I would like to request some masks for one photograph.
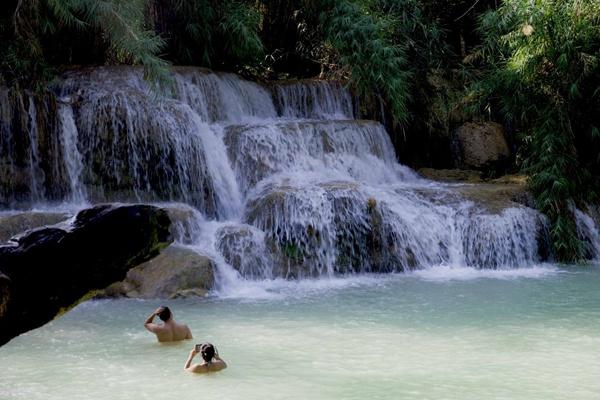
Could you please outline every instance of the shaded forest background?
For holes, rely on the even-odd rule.
[[[554,254],[561,261],[575,261],[584,257],[573,216],[574,208],[598,203],[600,168],[600,3],[596,0],[176,0],[4,0],[0,8],[0,85],[42,93],[63,70],[74,66],[126,64],[143,65],[146,77],[156,91],[170,91],[169,65],[193,65],[234,72],[254,80],[314,78],[342,80],[360,100],[360,116],[381,120],[387,126],[401,161],[414,167],[450,168],[454,164],[449,150],[452,131],[464,121],[496,121],[504,125],[514,156],[501,170],[487,171],[490,176],[510,172],[524,172],[539,209],[550,218]]]

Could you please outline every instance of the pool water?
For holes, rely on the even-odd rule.
[[[467,268],[435,268],[409,274],[363,276],[295,282],[268,281],[249,284],[243,295],[171,300],[105,300],[85,302],[55,321],[12,340],[0,349],[0,399],[107,399],[291,399],[512,399],[599,399],[600,395],[600,266],[566,267],[543,265],[531,268],[502,271],[480,271]],[[160,304],[170,305],[176,319],[190,326],[196,339],[175,344],[159,344],[143,326],[144,319]],[[203,376],[183,372],[183,365],[194,343],[213,342],[230,367],[224,371]]]

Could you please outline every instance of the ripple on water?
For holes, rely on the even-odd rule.
[[[567,399],[596,400],[600,391],[600,354],[600,310],[600,268],[568,269],[543,265],[515,273],[480,271],[470,274],[445,267],[403,275],[361,276],[302,282],[257,282],[271,296],[247,300],[231,297],[169,300],[176,318],[191,325],[196,340],[168,346],[158,344],[143,328],[143,319],[165,300],[113,300],[84,303],[50,324],[15,339],[0,349],[0,397],[4,400],[64,399],[68,398],[100,400],[150,398],[195,399],[199,397],[230,399],[417,399],[479,400],[484,399],[541,400]],[[224,372],[207,376],[192,376],[181,371],[192,343],[204,341],[214,342],[231,367]]]

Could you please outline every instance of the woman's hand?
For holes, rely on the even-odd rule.
[[[195,346],[194,346],[190,352],[185,364],[184,365],[184,369],[186,370],[190,367],[192,360],[197,353]]]

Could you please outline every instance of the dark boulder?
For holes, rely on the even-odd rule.
[[[505,135],[504,128],[500,124],[492,122],[467,122],[461,126],[454,132],[452,146],[454,154],[455,163],[458,168],[465,169],[473,169],[482,171],[488,175],[496,176],[503,173],[509,165],[509,161],[511,154]]]
[[[70,306],[91,290],[103,288],[112,283],[124,279],[129,269],[153,257],[172,241],[169,231],[171,222],[165,210],[147,205],[101,205],[80,212],[71,226],[59,227],[45,227],[30,231],[18,238],[14,244],[0,247],[0,346],[17,335],[40,326],[54,318],[61,309]]]

